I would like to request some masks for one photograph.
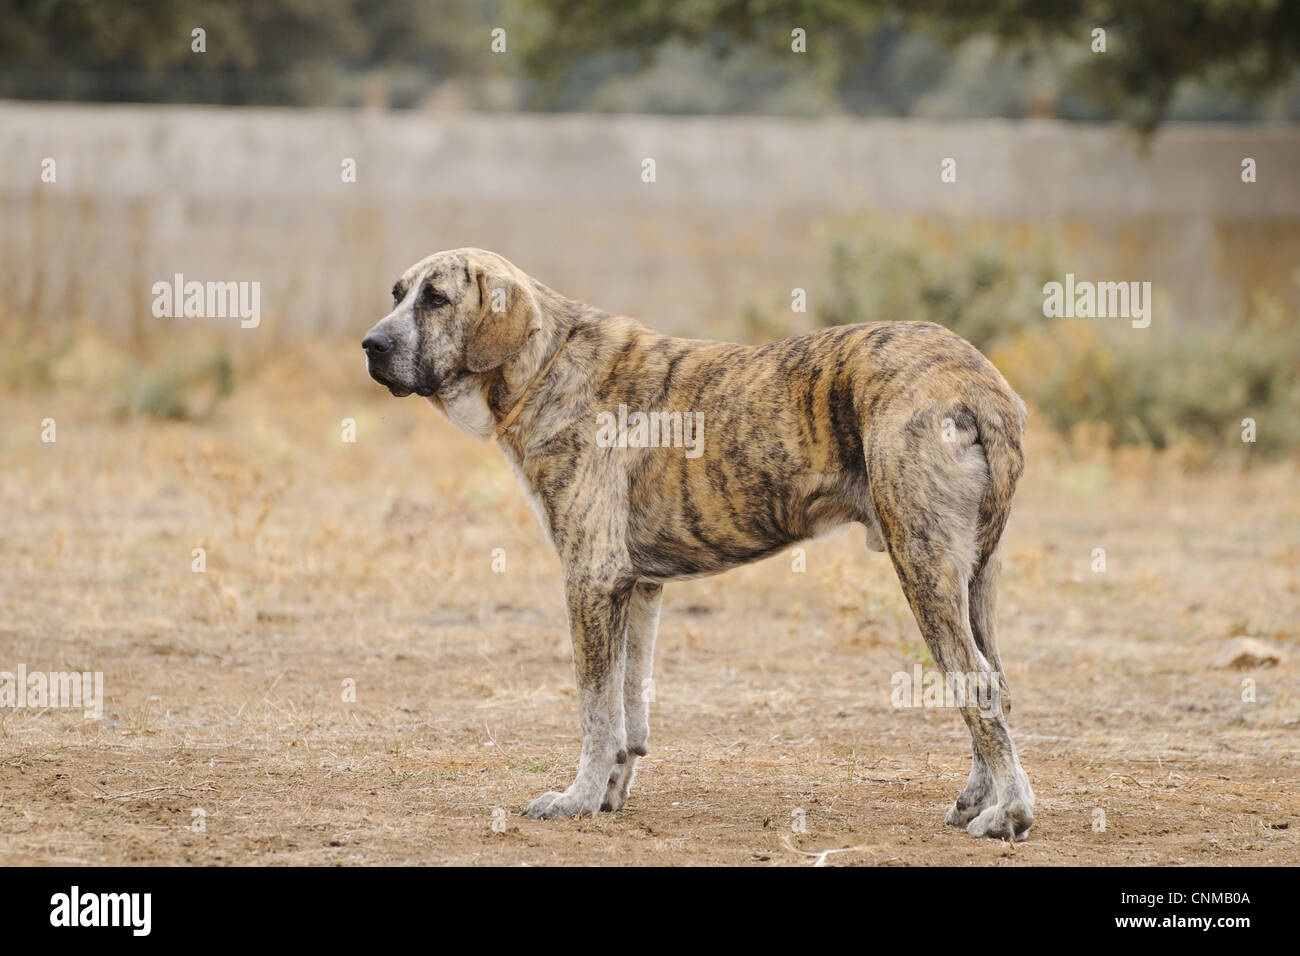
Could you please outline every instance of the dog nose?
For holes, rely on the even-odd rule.
[[[382,354],[391,350],[393,343],[391,337],[384,333],[380,332],[371,332],[363,340],[362,345],[364,350],[368,353],[377,353]]]

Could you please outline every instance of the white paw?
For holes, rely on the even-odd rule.
[[[533,801],[523,814],[532,819],[556,819],[586,816],[594,817],[598,809],[593,801],[581,799],[568,791],[563,792],[549,791]]]
[[[987,801],[973,804],[965,804],[958,798],[946,814],[944,821],[946,825],[964,828],[973,819],[980,815],[988,806]]]
[[[635,757],[629,756],[626,762],[621,764],[616,764],[610,778],[600,809],[604,811],[615,812],[622,809],[626,804],[635,770]]]
[[[1032,808],[1022,800],[1015,799],[1005,804],[999,804],[988,807],[979,813],[967,826],[967,832],[973,836],[1020,841],[1026,838],[1033,821]]]

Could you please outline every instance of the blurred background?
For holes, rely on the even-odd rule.
[[[95,374],[125,412],[184,414],[192,402],[165,393],[190,373],[236,388],[233,366],[266,354],[265,342],[359,335],[384,308],[393,275],[432,250],[469,245],[495,249],[561,292],[685,335],[756,340],[833,323],[892,318],[938,320],[990,352],[1019,390],[1058,428],[1096,421],[1119,442],[1224,444],[1239,428],[1245,405],[1271,419],[1256,443],[1271,454],[1295,449],[1300,375],[1300,78],[1296,73],[1300,10],[1271,0],[1164,2],[831,3],[702,0],[695,2],[273,0],[262,4],[173,0],[145,4],[4,0],[0,4],[0,308],[6,384],[84,380],[76,342],[126,349]],[[173,277],[261,282],[263,325],[253,332],[220,322],[153,318],[151,285]],[[1042,286],[1071,272],[1080,279],[1152,282],[1153,325],[1134,331],[1118,320],[1044,320]],[[215,342],[219,358],[178,359]],[[951,158],[956,182],[940,182],[940,162]],[[791,310],[793,289],[805,290],[806,313]],[[655,160],[655,182],[643,182],[644,160]]]

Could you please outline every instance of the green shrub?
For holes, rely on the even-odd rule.
[[[915,227],[900,234],[894,232],[854,243],[842,240],[833,243],[830,254],[830,295],[816,317],[823,326],[890,319],[930,321],[951,328],[982,349],[1042,321],[1043,284],[1061,276],[1040,246],[995,239],[973,239],[956,248],[944,234],[928,234]]]
[[[233,363],[225,349],[218,348],[195,359],[172,356],[165,358],[140,374],[139,379],[128,386],[118,407],[123,414],[143,414],[161,418],[188,419],[207,417],[221,398],[228,396],[234,389]]]
[[[1243,316],[1213,328],[1185,327],[1172,320],[1138,331],[1122,320],[1046,318],[1043,313],[1044,283],[1061,280],[1067,271],[1045,243],[1022,230],[1000,234],[976,233],[957,243],[946,233],[921,226],[891,227],[891,231],[833,243],[829,253],[829,291],[815,317],[820,326],[883,320],[926,320],[952,328],[985,352],[1032,407],[1063,431],[1083,423],[1103,423],[1118,443],[1150,443],[1160,448],[1188,440],[1241,451],[1242,419],[1253,418],[1257,424],[1256,447],[1268,453],[1296,452],[1300,440],[1300,318],[1275,298],[1257,294]],[[746,318],[753,329],[764,333],[769,322],[754,313]]]

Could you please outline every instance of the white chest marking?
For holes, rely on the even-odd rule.
[[[453,426],[484,442],[490,438],[495,428],[495,421],[480,388],[470,383],[436,401],[429,399],[429,403],[442,414]]]

